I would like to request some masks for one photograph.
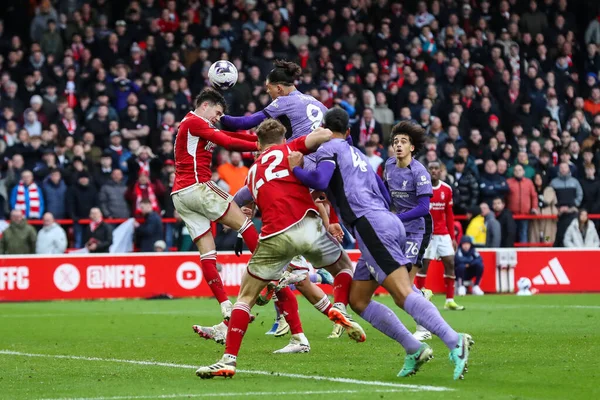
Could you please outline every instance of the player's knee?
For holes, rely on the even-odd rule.
[[[359,298],[358,296],[352,296],[352,294],[351,293],[349,300],[349,304],[352,310],[356,313],[360,314],[365,310],[368,305],[370,301],[370,299]]]

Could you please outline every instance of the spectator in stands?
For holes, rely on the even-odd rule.
[[[45,201],[45,207],[47,212],[51,214],[54,218],[63,219],[67,217],[66,206],[66,199],[67,187],[62,177],[62,172],[58,169],[52,169],[44,181],[42,185]]]
[[[460,244],[455,257],[455,268],[458,296],[464,296],[467,292],[465,283],[473,283],[472,292],[473,295],[483,295],[484,293],[480,286],[484,267],[482,258],[474,246],[470,236],[466,235],[461,238]],[[471,282],[473,279],[476,281]]]
[[[86,171],[82,171],[77,174],[76,179],[76,183],[68,189],[66,199],[66,207],[69,218],[73,220],[73,229],[76,248],[81,248],[85,242],[83,236],[84,230],[83,226],[79,224],[79,220],[87,218],[90,214],[92,208],[98,206],[98,194],[95,186],[90,184],[90,174]]]
[[[499,197],[504,199],[509,190],[506,179],[497,173],[497,166],[494,160],[489,159],[485,163],[485,171],[481,176],[479,183],[479,188],[481,196],[481,200],[491,205],[493,200],[498,197]]]
[[[36,254],[64,254],[67,248],[67,237],[65,231],[60,225],[56,223],[52,213],[46,212],[43,216],[43,228],[37,233],[36,250]]]
[[[229,160],[226,159],[217,169],[219,175],[228,185],[230,189],[229,192],[231,195],[235,195],[239,189],[243,187],[248,173],[248,169],[244,164],[242,160],[242,155],[238,152],[232,151],[229,156]]]
[[[454,170],[449,172],[454,177],[453,190],[454,210],[456,214],[465,214],[467,210],[477,205],[479,197],[479,185],[474,175],[469,170],[465,168],[466,164],[465,159],[457,155],[454,159]]]
[[[351,127],[351,134],[354,145],[363,149],[367,142],[371,140],[371,134],[378,134],[380,139],[383,135],[381,124],[374,119],[372,108],[365,108],[360,119]]]
[[[97,168],[94,174],[94,182],[98,190],[101,190],[101,187],[111,180],[111,175],[113,171],[113,160],[111,152],[106,149],[102,154],[99,167]]]
[[[19,210],[23,212],[25,217],[29,219],[41,219],[45,209],[44,204],[44,198],[42,190],[34,181],[32,171],[26,170],[21,173],[21,179],[17,185],[12,190],[10,201],[10,205],[11,209]]]
[[[467,223],[465,231],[465,235],[471,237],[473,242],[473,245],[477,247],[485,247],[486,243],[486,231],[485,218],[481,215],[481,211],[479,206],[475,206],[468,210],[467,209],[466,218]]]
[[[119,169],[113,169],[110,175],[110,179],[102,185],[99,194],[99,205],[102,212],[105,217],[111,219],[126,219],[131,216],[130,209],[125,198],[127,187],[123,180],[123,172]]]
[[[582,209],[588,210],[592,214],[600,213],[600,180],[597,179],[596,174],[596,168],[594,164],[590,163],[584,166],[584,170],[585,176],[580,181],[583,193],[583,199],[581,205]]]
[[[0,254],[12,255],[35,254],[36,242],[36,231],[32,226],[27,223],[21,210],[16,209],[11,211],[10,216],[10,224],[8,228],[4,230],[0,239]]]
[[[134,217],[138,217],[142,216],[141,202],[144,200],[149,200],[155,212],[160,213],[161,211],[159,200],[163,198],[165,190],[159,179],[154,183],[151,182],[147,172],[140,172],[137,182],[129,187],[125,195],[126,200],[129,202]]]
[[[486,235],[486,242],[485,247],[490,248],[496,248],[500,247],[501,243],[501,227],[494,214],[487,203],[481,203],[480,205],[481,215],[484,219]]]
[[[377,144],[372,141],[368,141],[365,147],[365,154],[368,159],[370,165],[373,170],[380,176],[382,176],[382,171],[384,164],[384,159],[377,154]]]
[[[557,202],[556,194],[553,188],[547,184],[542,175],[538,173],[534,177],[533,181],[537,195],[538,207],[540,211],[540,215],[548,216],[549,215],[558,215]],[[554,242],[556,235],[556,221],[552,219],[533,219],[529,225],[529,242],[552,243]]]
[[[95,206],[90,209],[89,215],[90,223],[85,227],[84,238],[85,246],[90,253],[108,253],[112,242],[112,230],[110,226],[103,221],[103,216],[101,210]]]
[[[506,209],[506,204],[504,199],[499,197],[493,198],[493,208],[496,218],[500,225],[501,231],[500,238],[501,238],[499,247],[506,248],[514,247],[517,229],[516,223],[510,210]]]
[[[550,184],[554,189],[556,193],[558,201],[558,206],[579,207],[583,199],[583,191],[581,185],[571,174],[568,163],[564,163],[559,164],[559,173],[557,177],[552,180]]]
[[[120,131],[112,131],[109,136],[110,144],[106,150],[106,151],[110,153],[113,159],[112,165],[116,168],[120,168],[124,173],[128,173],[128,161],[132,155],[129,150],[122,146],[122,137]]]
[[[537,193],[532,181],[524,176],[525,171],[522,165],[517,164],[514,169],[514,177],[507,180],[509,191],[507,198],[508,209],[515,215],[530,215],[528,214],[538,215],[539,211],[537,199]],[[528,243],[528,220],[517,220],[517,240],[521,243]]]
[[[579,217],[573,220],[567,229],[564,238],[564,247],[571,248],[571,247],[582,248],[596,248],[600,247],[600,241],[597,230],[592,222],[588,219],[588,213],[584,208],[579,211]]]
[[[143,172],[149,176],[151,181],[154,181],[160,178],[160,174],[161,164],[159,160],[148,146],[141,146],[137,149],[131,152],[137,155],[135,157],[131,157],[127,160],[128,170],[128,182],[131,183],[137,181],[139,173]],[[132,139],[130,142],[130,151],[132,143],[136,143]],[[139,146],[139,141],[136,140]]]
[[[135,228],[135,239],[136,245],[140,250],[142,252],[153,252],[155,243],[158,241],[163,239],[163,228],[160,215],[156,213],[153,208],[152,201],[145,199],[140,202],[141,217],[145,220],[140,224],[137,220],[134,224]]]
[[[159,240],[154,243],[154,252],[164,252],[167,250],[167,246],[166,242],[162,240]]]

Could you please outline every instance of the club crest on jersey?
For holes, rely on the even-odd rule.
[[[402,189],[405,190],[408,182],[407,180],[404,180],[402,184]]]
[[[445,198],[445,193],[443,192],[440,193],[441,200],[444,200]]]
[[[215,143],[208,141],[204,149],[207,151],[212,153],[217,146]]]

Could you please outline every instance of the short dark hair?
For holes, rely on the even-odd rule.
[[[152,205],[152,202],[148,199],[142,199],[140,202],[140,204]]]
[[[466,163],[465,159],[458,155],[456,155],[453,160],[455,165],[458,164],[466,164]]]
[[[378,144],[376,142],[372,141],[368,141],[365,145],[365,148],[370,147],[377,147]]]
[[[432,164],[438,164],[440,167],[441,169],[441,164],[442,164],[440,160],[438,159],[430,161],[427,164],[427,168],[430,168]]]
[[[256,129],[256,133],[258,137],[259,143],[262,145],[277,144],[283,142],[286,133],[286,129],[284,125],[279,121],[275,119],[265,119]]]
[[[494,196],[493,201],[498,200],[499,200],[504,204],[506,204],[506,200],[505,202],[504,198],[498,196],[496,197],[495,198]]]
[[[425,137],[425,130],[419,125],[415,123],[408,121],[401,121],[392,128],[391,136],[390,140],[393,142],[395,137],[399,135],[405,135],[409,137],[410,143],[414,146],[414,150],[411,154],[418,154],[424,147],[426,138]]]
[[[301,67],[296,63],[283,60],[276,60],[274,63],[275,68],[271,70],[267,76],[267,80],[272,84],[281,84],[286,86],[290,86],[294,85],[296,79],[301,75],[302,71]]]
[[[340,108],[336,107],[331,109],[326,112],[323,121],[323,126],[333,132],[342,133],[346,133],[349,125],[349,117],[348,113],[344,110]]]
[[[227,108],[227,104],[225,99],[219,92],[214,89],[210,88],[205,88],[199,93],[194,102],[195,107],[199,107],[202,103],[207,102],[212,106],[219,105],[223,108],[223,112],[226,112]]]

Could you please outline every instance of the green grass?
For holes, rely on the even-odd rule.
[[[491,296],[459,299],[468,309],[463,312],[441,312],[457,330],[471,333],[476,341],[466,380],[454,382],[445,346],[436,338],[431,343],[436,356],[417,376],[406,379],[396,378],[404,357],[401,347],[366,324],[367,342],[360,344],[353,343],[345,336],[338,340],[326,340],[332,325],[304,300],[299,299],[305,331],[311,342],[312,349],[310,354],[276,355],[270,353],[285,345],[290,336],[278,339],[264,335],[273,319],[272,307],[258,308],[259,315],[247,332],[237,367],[244,370],[259,370],[416,385],[410,388],[365,385],[266,375],[239,373],[232,379],[199,380],[192,367],[213,363],[221,356],[224,347],[195,337],[191,329],[193,323],[212,324],[219,322],[219,310],[214,300],[59,302],[46,303],[0,304],[0,350],[33,354],[96,357],[105,359],[142,360],[188,365],[182,368],[106,361],[0,354],[0,399],[81,398],[148,396],[143,398],[192,395],[196,398],[213,398],[207,394],[226,394],[232,398],[255,399],[273,397],[292,399],[396,399],[405,396],[416,399],[531,399],[600,398],[600,295],[540,295],[529,298],[510,296]],[[442,393],[422,391],[420,385],[445,387],[453,390]],[[270,394],[240,395],[249,392],[294,392],[286,396]],[[412,331],[415,324],[400,311],[401,318]],[[444,298],[436,295],[434,301],[440,308]],[[389,297],[378,297],[379,301],[391,304]],[[329,391],[349,391],[336,394]]]

